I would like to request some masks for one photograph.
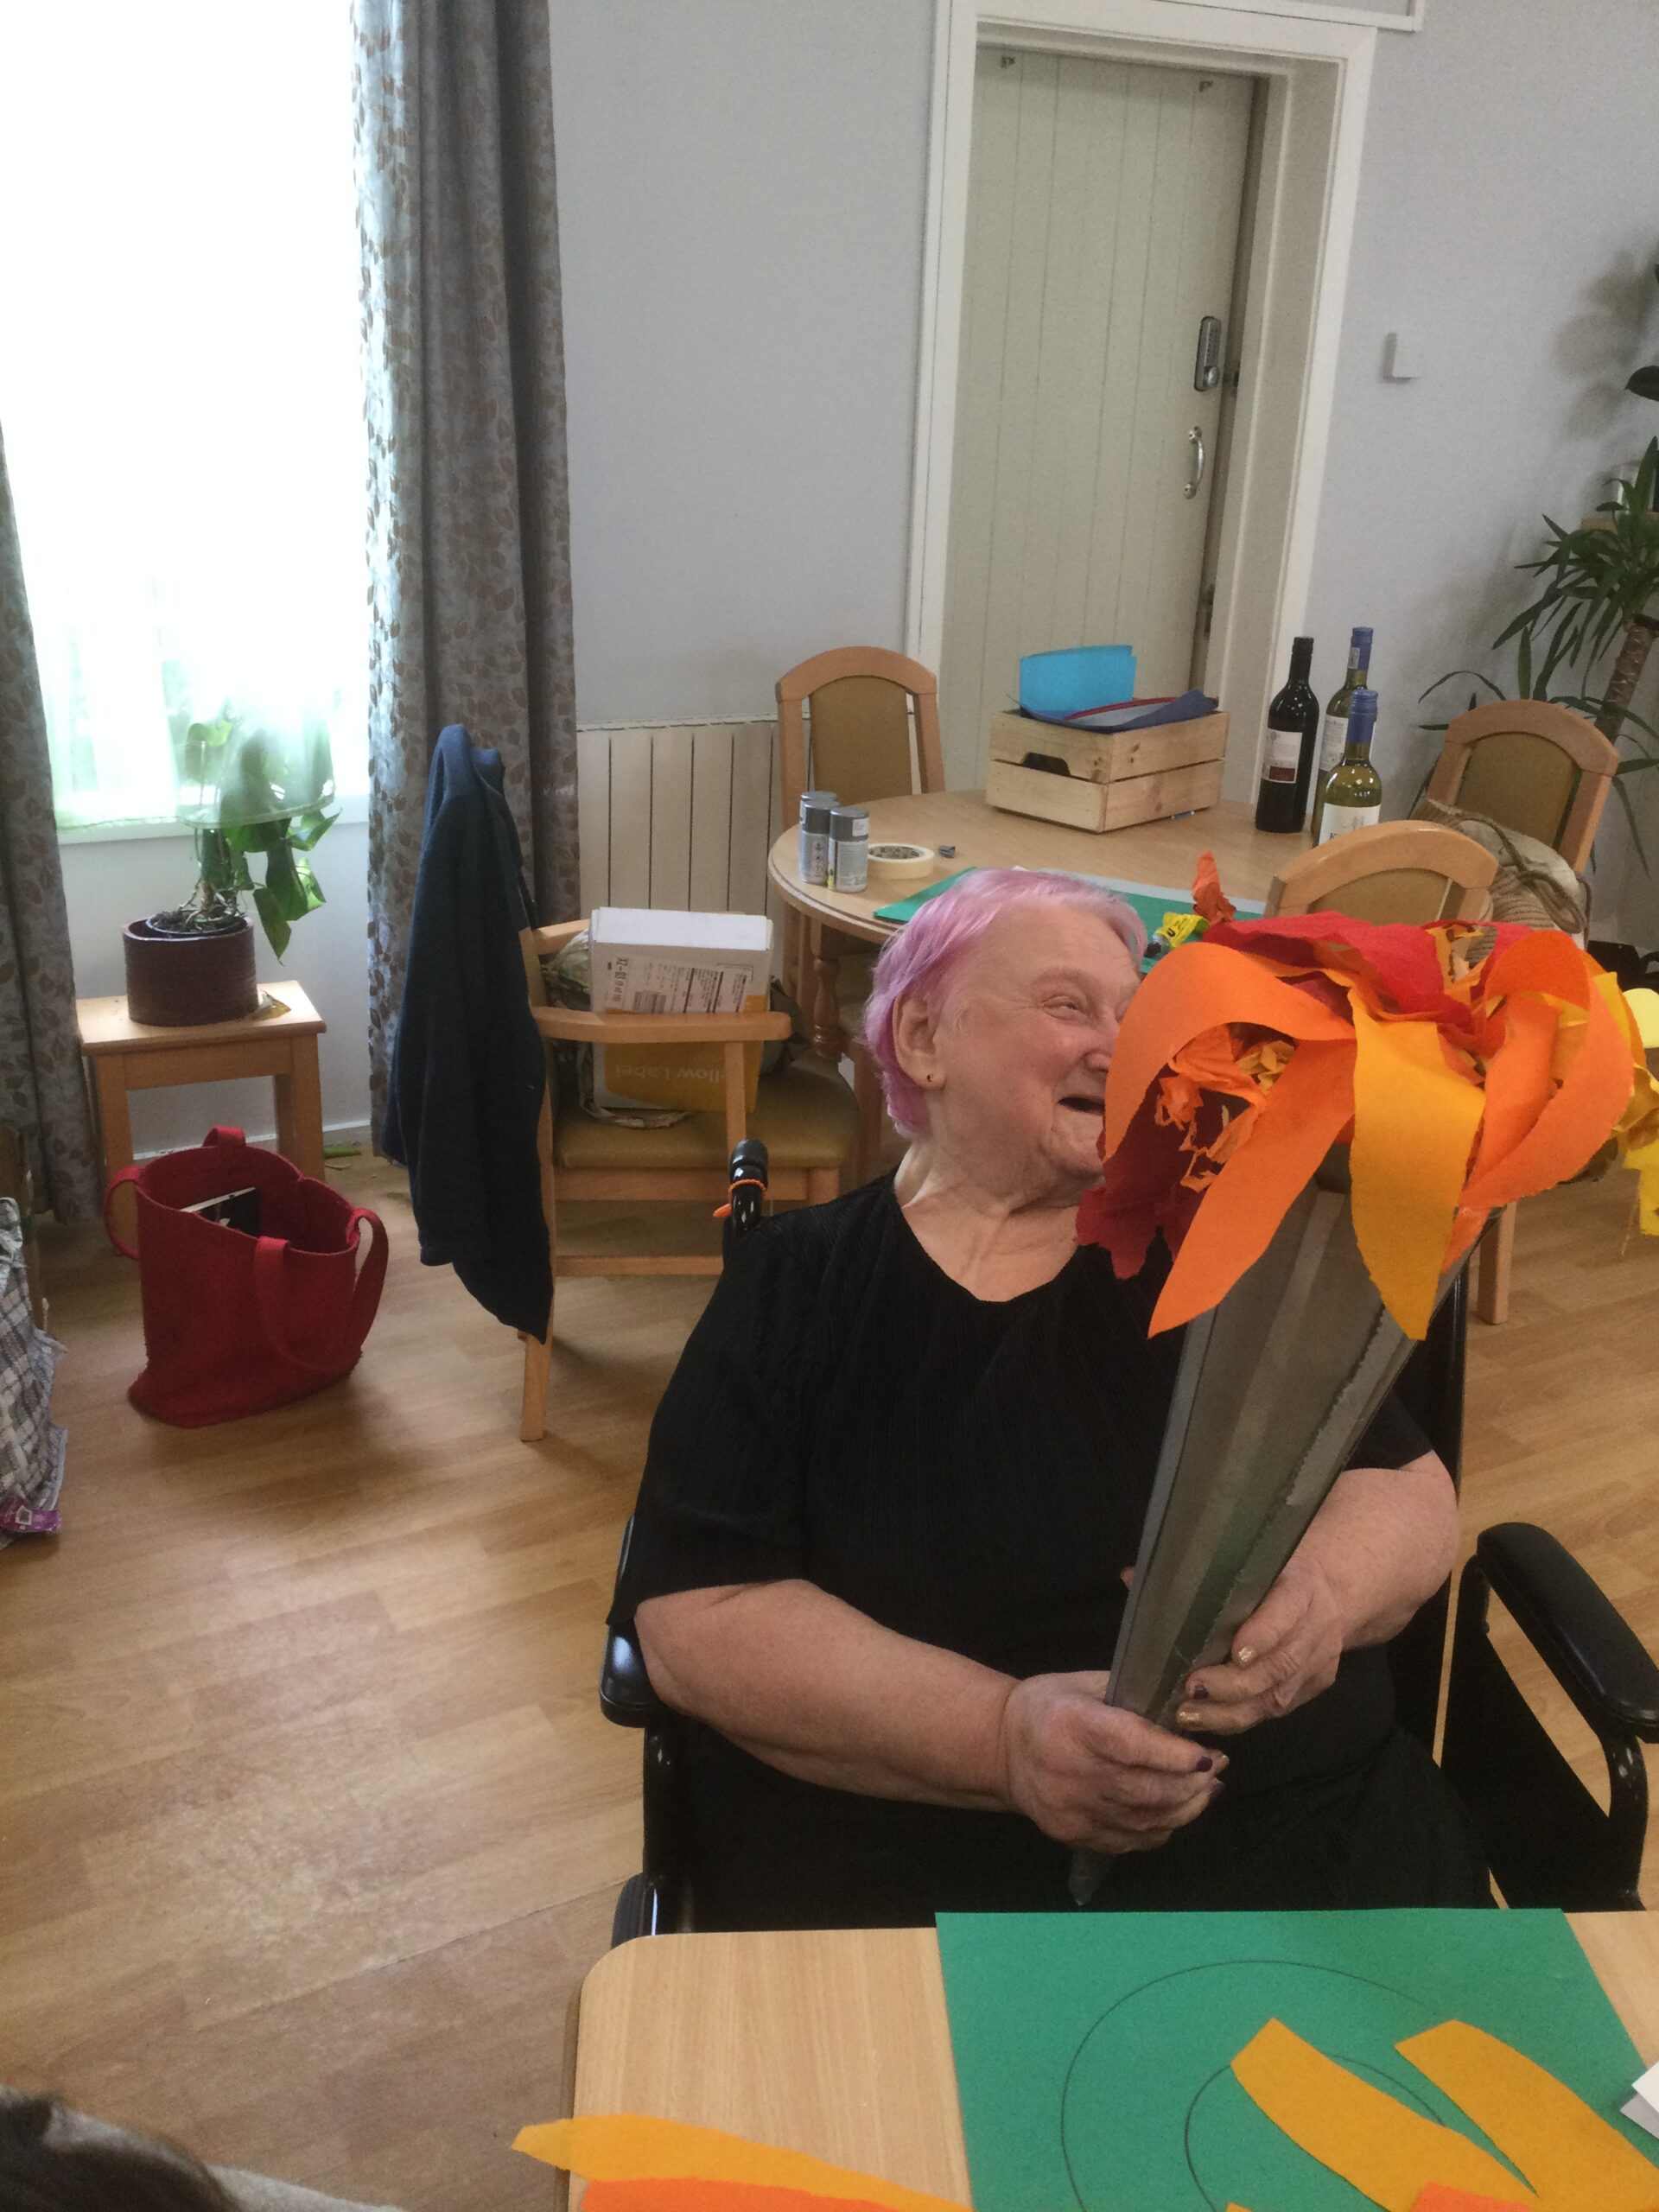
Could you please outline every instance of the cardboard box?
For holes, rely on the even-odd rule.
[[[987,804],[1007,810],[1096,832],[1206,808],[1219,800],[1229,717],[1221,713],[1132,732],[1074,731],[1005,712],[992,716]],[[1033,755],[1049,766],[1026,766]]]
[[[766,916],[596,907],[590,919],[591,997],[594,1010],[638,1013],[709,1014],[766,1011],[769,1002],[772,925]],[[723,1047],[677,1045],[654,1050],[640,1046],[594,1048],[594,1101],[599,1105],[625,1110],[631,1107],[719,1112],[724,1103]],[[762,1046],[745,1046],[746,1108],[755,1104]]]

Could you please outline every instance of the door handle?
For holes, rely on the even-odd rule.
[[[1188,443],[1194,450],[1191,475],[1184,486],[1184,495],[1188,500],[1196,497],[1203,483],[1206,467],[1206,451],[1201,427],[1195,424],[1188,433]]]

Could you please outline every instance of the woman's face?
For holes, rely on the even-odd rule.
[[[997,918],[952,979],[942,1006],[931,1009],[911,999],[901,1002],[893,1033],[902,1064],[923,1086],[929,1100],[929,1136],[988,1186],[1004,1191],[1087,1187],[1100,1177],[1099,1149],[1105,1080],[1122,1014],[1138,982],[1138,972],[1126,945],[1103,921],[1082,908],[1015,906]]]

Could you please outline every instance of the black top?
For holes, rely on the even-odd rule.
[[[388,1157],[407,1166],[423,1262],[451,1266],[469,1293],[502,1323],[543,1338],[552,1300],[548,1236],[542,1207],[536,1131],[545,1084],[545,1053],[530,1008],[518,933],[534,921],[523,880],[517,834],[504,795],[499,752],[474,747],[464,726],[450,724],[441,734],[432,762],[402,1000],[395,1033],[382,1144]]]
[[[1116,1281],[1103,1250],[1081,1247],[1052,1282],[1005,1302],[982,1302],[942,1271],[917,1241],[886,1177],[827,1205],[772,1218],[753,1231],[729,1262],[671,1379],[653,1426],[626,1570],[612,1619],[625,1624],[642,1599],[692,1588],[793,1577],[807,1579],[894,1631],[958,1652],[1016,1676],[1108,1667],[1126,1601],[1122,1573],[1137,1553],[1180,1351],[1180,1332],[1147,1338],[1154,1285]],[[1067,1853],[1021,1818],[861,1797],[796,1781],[696,1727],[689,1730],[694,1871],[699,1925],[927,1919],[935,1907],[1062,1904]],[[1114,1901],[1148,1904],[1173,1882],[1187,1904],[1231,1900],[1198,1878],[1217,1847],[1237,1864],[1239,1808],[1347,1777],[1359,1788],[1395,1732],[1392,1689],[1382,1652],[1346,1656],[1336,1685],[1296,1713],[1232,1739],[1225,1798],[1163,1850],[1113,1869]],[[1428,1448],[1409,1418],[1390,1402],[1361,1446],[1354,1464],[1396,1467]]]

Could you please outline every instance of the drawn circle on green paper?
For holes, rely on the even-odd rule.
[[[1197,1966],[1160,1977],[1123,1995],[1096,2020],[1077,2046],[1060,2097],[1060,2147],[1080,2212],[1223,2212],[1230,2202],[1283,2212],[1376,2212],[1373,2203],[1292,2142],[1249,2099],[1230,2072],[1230,2061],[1270,2019],[1277,2019],[1326,2056],[1416,2112],[1467,2133],[1459,2113],[1393,2048],[1399,2041],[1437,2024],[1439,2017],[1409,1993],[1336,1968],[1281,1961],[1236,1961]]]

